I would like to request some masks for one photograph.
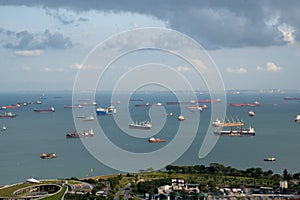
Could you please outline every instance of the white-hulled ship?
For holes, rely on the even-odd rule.
[[[295,119],[295,122],[300,122],[300,115],[297,115]]]
[[[250,126],[248,129],[239,128],[235,129],[234,130],[231,126],[230,130],[220,130],[214,131],[214,134],[219,135],[237,136],[254,136],[255,134],[255,130],[254,128]]]
[[[147,129],[145,130],[151,129],[152,126],[150,122],[149,121],[145,121],[143,122],[132,122],[129,124],[129,128],[142,129]]]

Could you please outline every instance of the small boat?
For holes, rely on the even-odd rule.
[[[158,107],[162,106],[162,103],[158,102],[154,105]]]
[[[149,141],[148,139],[149,143],[159,143],[166,142],[166,140],[161,139],[152,137],[150,139],[149,137]]]
[[[248,112],[249,116],[255,116],[256,115],[254,111],[250,111]]]
[[[264,161],[276,161],[276,158],[274,157],[267,157],[269,158],[265,158]]]
[[[48,153],[48,154],[44,152],[41,154],[41,158],[43,159],[47,159],[56,158],[56,153]]]
[[[93,130],[91,128],[89,131],[85,131],[82,133],[77,133],[76,129],[74,132],[75,133],[70,133],[66,134],[66,138],[79,138],[92,137],[94,134]]]
[[[179,115],[178,118],[179,121],[184,121],[185,119],[186,118],[182,115]]]
[[[6,126],[2,126],[2,131],[6,131],[7,130]]]
[[[151,129],[152,126],[150,122],[149,121],[145,121],[143,122],[132,122],[129,124],[129,128],[142,129],[147,129],[145,130]]]
[[[110,106],[106,108],[100,107],[99,106],[96,110],[97,115],[105,115],[112,114],[116,113],[116,108],[114,106]]]
[[[48,109],[34,109],[34,112],[55,112],[55,111],[54,107],[52,107]]]
[[[13,118],[17,115],[12,113],[12,112],[5,112],[4,115],[0,115],[0,118]]]
[[[300,122],[300,115],[297,115],[295,119],[295,122]]]

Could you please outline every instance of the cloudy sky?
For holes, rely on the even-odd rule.
[[[300,89],[298,83],[300,71],[299,63],[300,57],[300,22],[300,2],[296,0],[279,1],[253,0],[208,1],[166,0],[151,0],[103,1],[99,0],[77,1],[67,0],[63,1],[47,0],[0,0],[0,75],[0,91],[41,90],[72,90],[77,71],[82,67],[82,63],[89,53],[95,46],[113,35],[138,28],[149,27],[160,27],[173,29],[189,36],[203,46],[220,71],[227,89],[266,89],[270,88],[289,89]],[[187,66],[177,65],[178,71],[187,71]]]

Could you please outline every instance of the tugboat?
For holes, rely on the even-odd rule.
[[[186,118],[182,115],[179,115],[178,118],[179,121],[184,121],[185,119]]]
[[[54,153],[50,153],[48,154],[44,152],[41,154],[41,158],[43,159],[47,159],[56,158],[56,154]]]
[[[145,130],[151,129],[152,126],[150,122],[149,121],[145,121],[143,122],[132,122],[129,124],[129,128],[142,129],[147,129]]]

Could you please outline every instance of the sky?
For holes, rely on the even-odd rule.
[[[84,69],[83,63],[92,50],[100,43],[117,34],[128,31],[146,27],[160,27],[174,30],[186,35],[200,44],[218,68],[226,89],[300,89],[299,83],[300,37],[300,2],[296,0],[281,1],[277,0],[207,0],[201,1],[179,0],[114,0],[110,1],[96,0],[79,1],[73,0],[58,1],[54,0],[0,0],[0,75],[0,91],[22,91],[35,90],[39,91],[56,90],[72,90],[78,71]],[[189,73],[189,67],[179,62],[173,64],[178,72]],[[142,59],[150,56],[131,56],[130,59]],[[114,72],[109,75],[114,77]]]

